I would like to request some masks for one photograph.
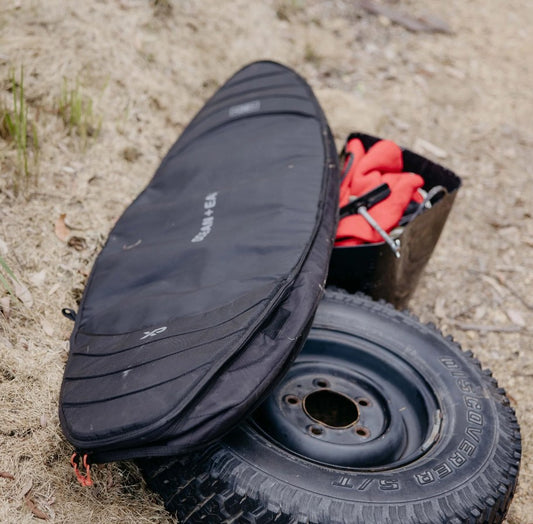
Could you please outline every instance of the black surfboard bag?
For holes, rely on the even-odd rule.
[[[339,174],[335,146],[323,112],[307,83],[292,70],[272,62],[256,62],[240,70],[208,101],[167,154],[148,186],[122,214],[93,266],[76,318],[61,390],[59,413],[63,433],[79,452],[95,462],[184,453],[219,439],[252,411],[287,370],[304,341],[323,290],[337,223]]]

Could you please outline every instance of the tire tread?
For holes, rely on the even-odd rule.
[[[226,524],[319,524],[311,520],[305,509],[316,502],[311,495],[290,486],[268,488],[264,477],[229,453],[224,447],[214,444],[204,452],[193,454],[169,461],[163,458],[141,460],[139,464],[149,487],[161,495],[167,509],[183,523]],[[451,336],[444,337],[434,324],[421,324],[411,312],[400,312],[386,302],[373,300],[360,293],[352,295],[344,291],[330,289],[324,299],[367,308],[386,315],[421,332],[429,330],[460,351],[464,357],[480,374],[496,402],[500,419],[501,434],[493,456],[493,466],[486,468],[466,486],[449,495],[410,505],[359,505],[334,500],[329,502],[328,510],[335,524],[393,524],[401,521],[407,524],[428,524],[439,522],[458,524],[500,524],[505,517],[516,488],[521,452],[520,430],[514,410],[510,405],[503,388],[499,387],[490,370],[483,368],[471,351],[464,351]],[[274,510],[266,505],[259,493],[268,489],[277,490],[275,499],[288,503],[284,507],[299,507],[302,512],[296,516],[285,513],[278,507]],[[220,478],[224,472],[231,471],[240,478],[238,491],[226,480]],[[478,493],[485,493],[484,500],[479,500]]]

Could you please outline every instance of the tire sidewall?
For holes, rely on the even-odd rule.
[[[343,503],[368,504],[374,505],[420,503],[425,500],[448,496],[453,492],[469,489],[471,484],[491,462],[499,432],[499,419],[494,397],[488,381],[470,357],[466,355],[452,342],[444,338],[435,329],[421,324],[407,315],[362,297],[328,292],[317,313],[312,330],[328,330],[361,337],[379,346],[385,347],[410,364],[427,382],[438,400],[442,416],[439,439],[424,455],[409,464],[390,470],[371,471],[353,470],[319,464],[298,456],[286,450],[266,436],[252,423],[246,423],[225,438],[212,463],[215,475],[237,484],[245,469],[253,482],[247,482],[247,490],[258,490],[253,494],[269,504],[300,504],[303,496],[323,497]],[[274,492],[281,487],[293,491],[293,496],[277,498]],[[284,512],[297,513],[303,509],[281,507]],[[306,510],[315,511],[310,505]]]

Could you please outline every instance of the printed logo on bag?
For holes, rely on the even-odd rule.
[[[164,332],[167,328],[166,326],[162,326],[151,331],[146,331],[144,332],[144,336],[139,339],[142,340],[152,337],[153,337]]]
[[[242,116],[246,114],[256,112],[260,110],[261,104],[260,100],[256,100],[248,102],[232,106],[229,108],[228,113],[231,118]]]
[[[201,225],[200,230],[190,241],[194,243],[203,241],[211,231],[214,223],[214,209],[216,205],[216,200],[218,192],[208,194],[205,198],[204,203],[204,214]]]

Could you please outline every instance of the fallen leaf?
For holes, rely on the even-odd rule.
[[[16,296],[26,307],[31,308],[33,305],[33,298],[31,293],[25,285],[14,279],[12,279],[13,286],[14,288],[14,292]]]
[[[11,480],[15,480],[15,477],[11,474],[7,472],[1,471],[0,472],[0,478],[3,478]]]
[[[45,513],[40,509],[32,498],[28,496],[25,496],[25,502],[27,506],[30,510],[33,515],[38,518],[44,520],[48,520],[48,515]]]
[[[57,220],[55,224],[55,234],[61,241],[66,242],[70,235],[70,230],[65,222],[66,214],[62,213]]]

